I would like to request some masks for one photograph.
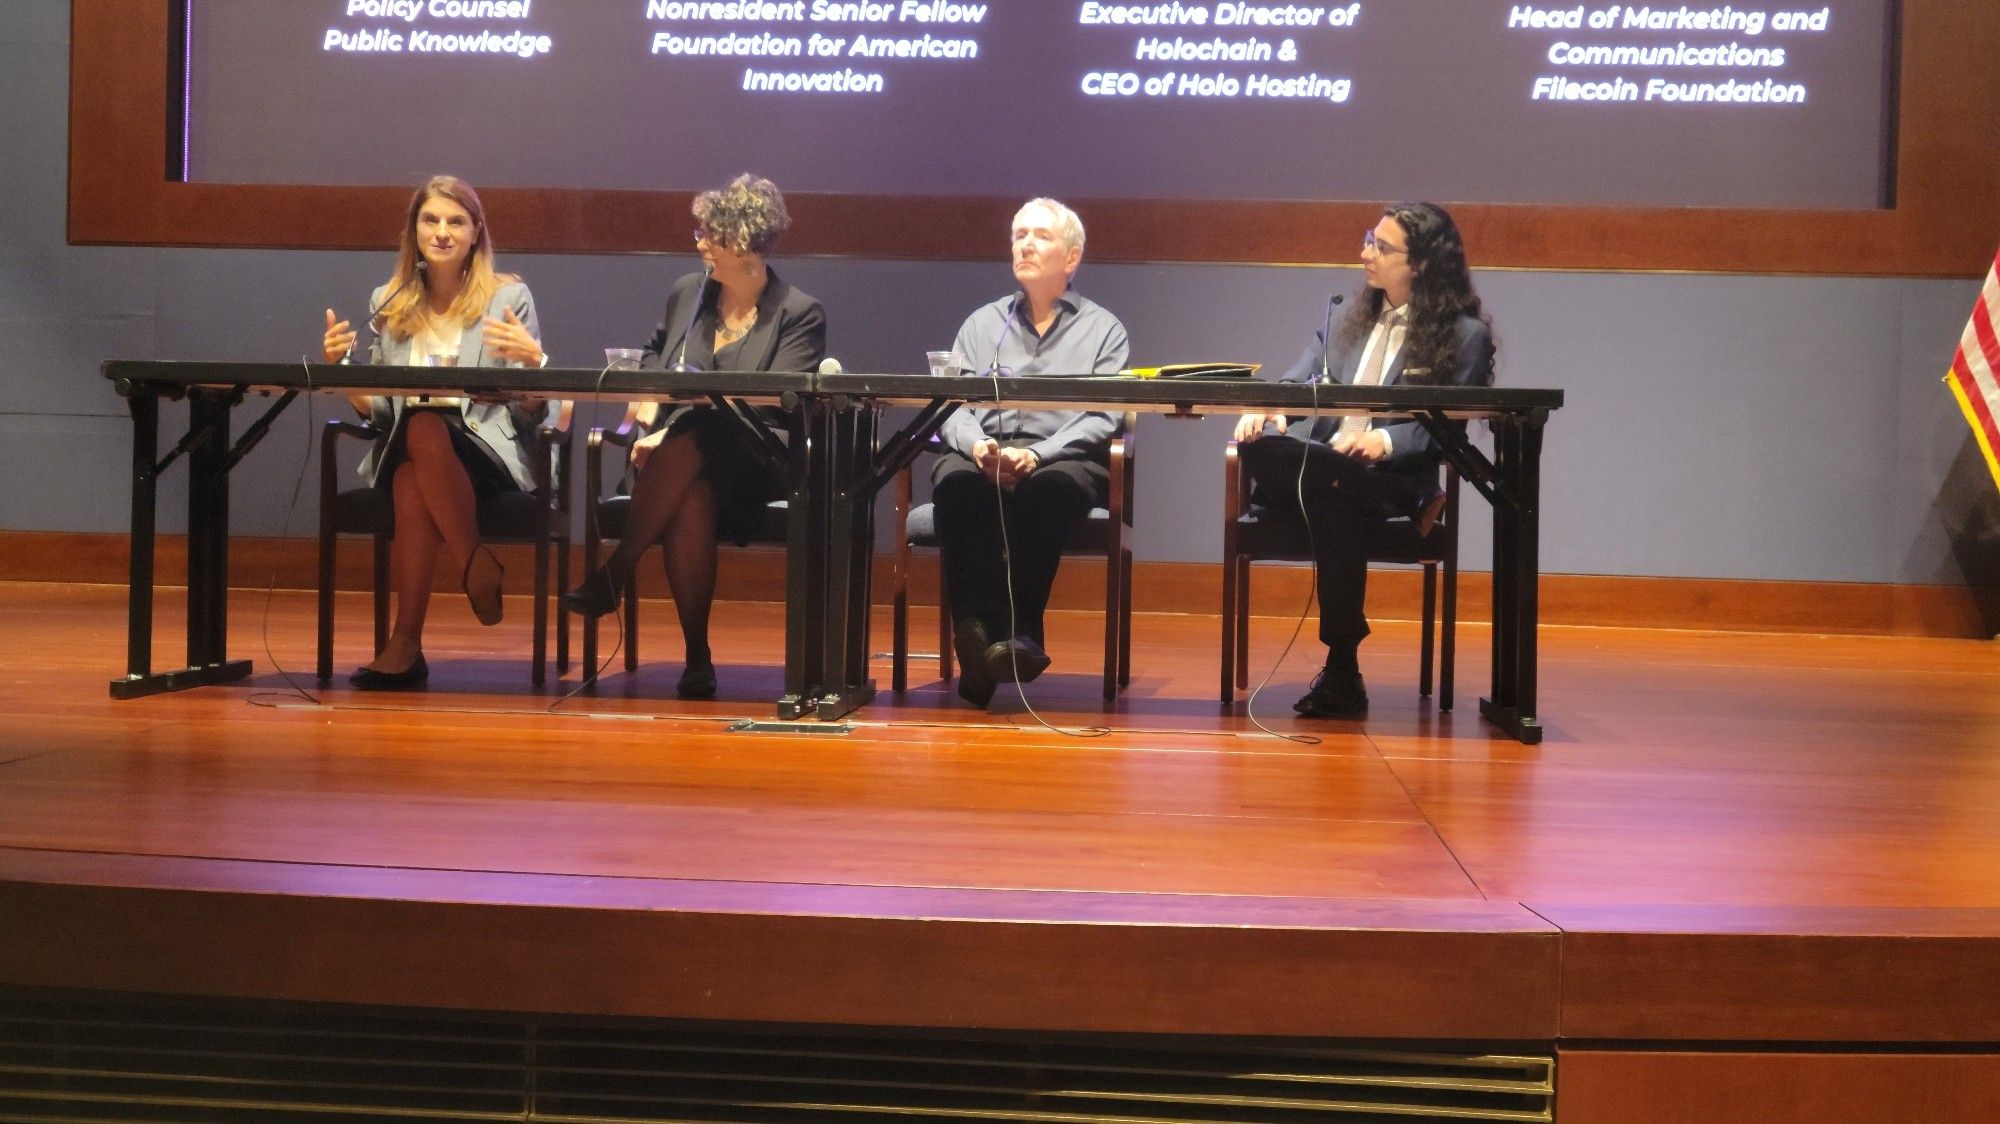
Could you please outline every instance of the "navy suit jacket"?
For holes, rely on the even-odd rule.
[[[1478,318],[1463,315],[1454,326],[1455,346],[1452,369],[1428,380],[1429,385],[1488,385],[1492,380],[1494,348],[1490,329]],[[1427,430],[1413,418],[1399,421],[1371,422],[1371,428],[1384,429],[1391,443],[1390,456],[1373,467],[1416,475],[1433,472],[1443,455]],[[1311,382],[1321,378],[1322,364],[1334,383],[1352,384],[1358,376],[1367,343],[1367,335],[1350,347],[1329,349],[1323,324],[1282,381]],[[1294,420],[1287,433],[1302,440],[1329,441],[1338,430],[1339,417]],[[1384,371],[1384,386],[1404,382],[1408,339]]]

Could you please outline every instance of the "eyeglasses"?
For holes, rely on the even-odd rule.
[[[1408,253],[1407,248],[1397,246],[1377,238],[1372,228],[1364,234],[1363,245],[1364,249],[1374,251],[1379,255],[1386,255],[1402,253]]]
[[[694,242],[698,244],[708,239],[710,235],[708,230],[704,227],[698,226],[692,232]]]

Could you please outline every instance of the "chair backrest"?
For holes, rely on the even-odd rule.
[[[1073,532],[1068,552],[1098,552],[1103,550],[1104,534],[1091,528],[1091,524],[1116,520],[1128,526],[1132,525],[1136,475],[1133,441],[1138,415],[1136,411],[1126,411],[1117,416],[1118,424],[1114,433],[1110,468],[1115,477],[1110,481],[1109,508],[1093,509],[1093,518],[1081,522]],[[913,546],[933,547],[937,545],[934,510],[931,504],[913,505],[912,468],[905,467],[895,486],[893,525],[904,528],[904,541]],[[924,450],[934,455],[944,452],[943,444],[933,434]]]
[[[1459,476],[1447,463],[1442,469],[1446,502],[1444,511],[1427,535],[1417,535],[1414,521],[1406,518],[1389,521],[1370,552],[1370,561],[1398,564],[1440,563],[1455,555],[1458,537],[1459,497]]]
[[[1303,561],[1312,559],[1311,540],[1305,522],[1292,512],[1253,511],[1251,504],[1251,479],[1236,460],[1237,442],[1230,441],[1225,459],[1231,483],[1226,515],[1236,555],[1254,560]],[[1388,520],[1370,552],[1369,561],[1396,564],[1441,563],[1456,556],[1458,542],[1459,476],[1448,462],[1440,466],[1446,498],[1445,511],[1428,535],[1418,536],[1414,523],[1406,518]]]

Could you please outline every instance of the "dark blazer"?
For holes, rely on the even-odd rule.
[[[1429,380],[1430,385],[1488,385],[1493,377],[1494,346],[1490,330],[1478,317],[1461,316],[1454,327],[1456,350],[1451,370]],[[1335,383],[1352,384],[1358,376],[1368,337],[1364,336],[1350,347],[1327,350],[1326,328],[1323,324],[1282,381],[1311,382],[1321,378],[1323,357],[1327,373]],[[1443,457],[1427,430],[1413,418],[1395,422],[1373,421],[1370,427],[1384,429],[1391,443],[1391,454],[1375,467],[1414,474],[1431,472]],[[1291,436],[1309,440],[1329,441],[1338,427],[1339,418],[1321,418],[1316,428],[1310,419],[1296,420],[1287,431]],[[1407,338],[1404,346],[1385,369],[1383,383],[1390,386],[1404,381]],[[1337,344],[1338,325],[1334,326]]]
[[[815,372],[825,355],[825,314],[819,301],[787,283],[773,269],[758,304],[758,319],[737,353],[736,369],[759,371]],[[721,286],[701,272],[682,276],[670,291],[661,320],[645,349],[641,367],[663,368],[681,360],[700,369],[714,369],[713,332],[716,300]],[[689,337],[690,323],[698,319],[701,326]]]

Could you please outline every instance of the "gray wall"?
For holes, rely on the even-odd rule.
[[[1500,333],[1503,382],[1565,388],[1570,404],[1551,423],[1545,464],[1544,565],[1547,572],[1959,584],[1963,526],[1991,495],[1941,378],[1978,286],[1974,281],[1486,272],[1477,278]],[[0,340],[1,527],[114,533],[124,529],[129,424],[96,367],[105,357],[296,359],[315,346],[325,306],[352,316],[389,264],[388,254],[92,248],[65,245],[68,5],[62,0],[13,0],[0,34]],[[1253,360],[1283,367],[1317,323],[1328,291],[1354,287],[1354,272],[1243,266],[1085,264],[1079,286],[1126,320],[1138,361]],[[993,263],[781,260],[779,269],[827,304],[833,352],[852,370],[917,370],[924,349],[944,345],[967,310],[1005,291],[1004,231],[995,229]],[[601,347],[642,343],[670,280],[692,266],[690,257],[518,256],[505,260],[534,286],[549,347],[559,362],[594,366]],[[1143,419],[1138,554],[1148,560],[1211,561],[1219,557],[1220,450],[1231,420],[1173,421]],[[303,535],[313,523],[311,486],[290,502],[313,445],[307,412],[295,407],[236,476],[235,525],[242,533]],[[179,529],[178,472],[167,480],[162,529]],[[1483,510],[1471,522],[1471,566],[1485,560]],[[384,215],[385,246],[397,217]]]

